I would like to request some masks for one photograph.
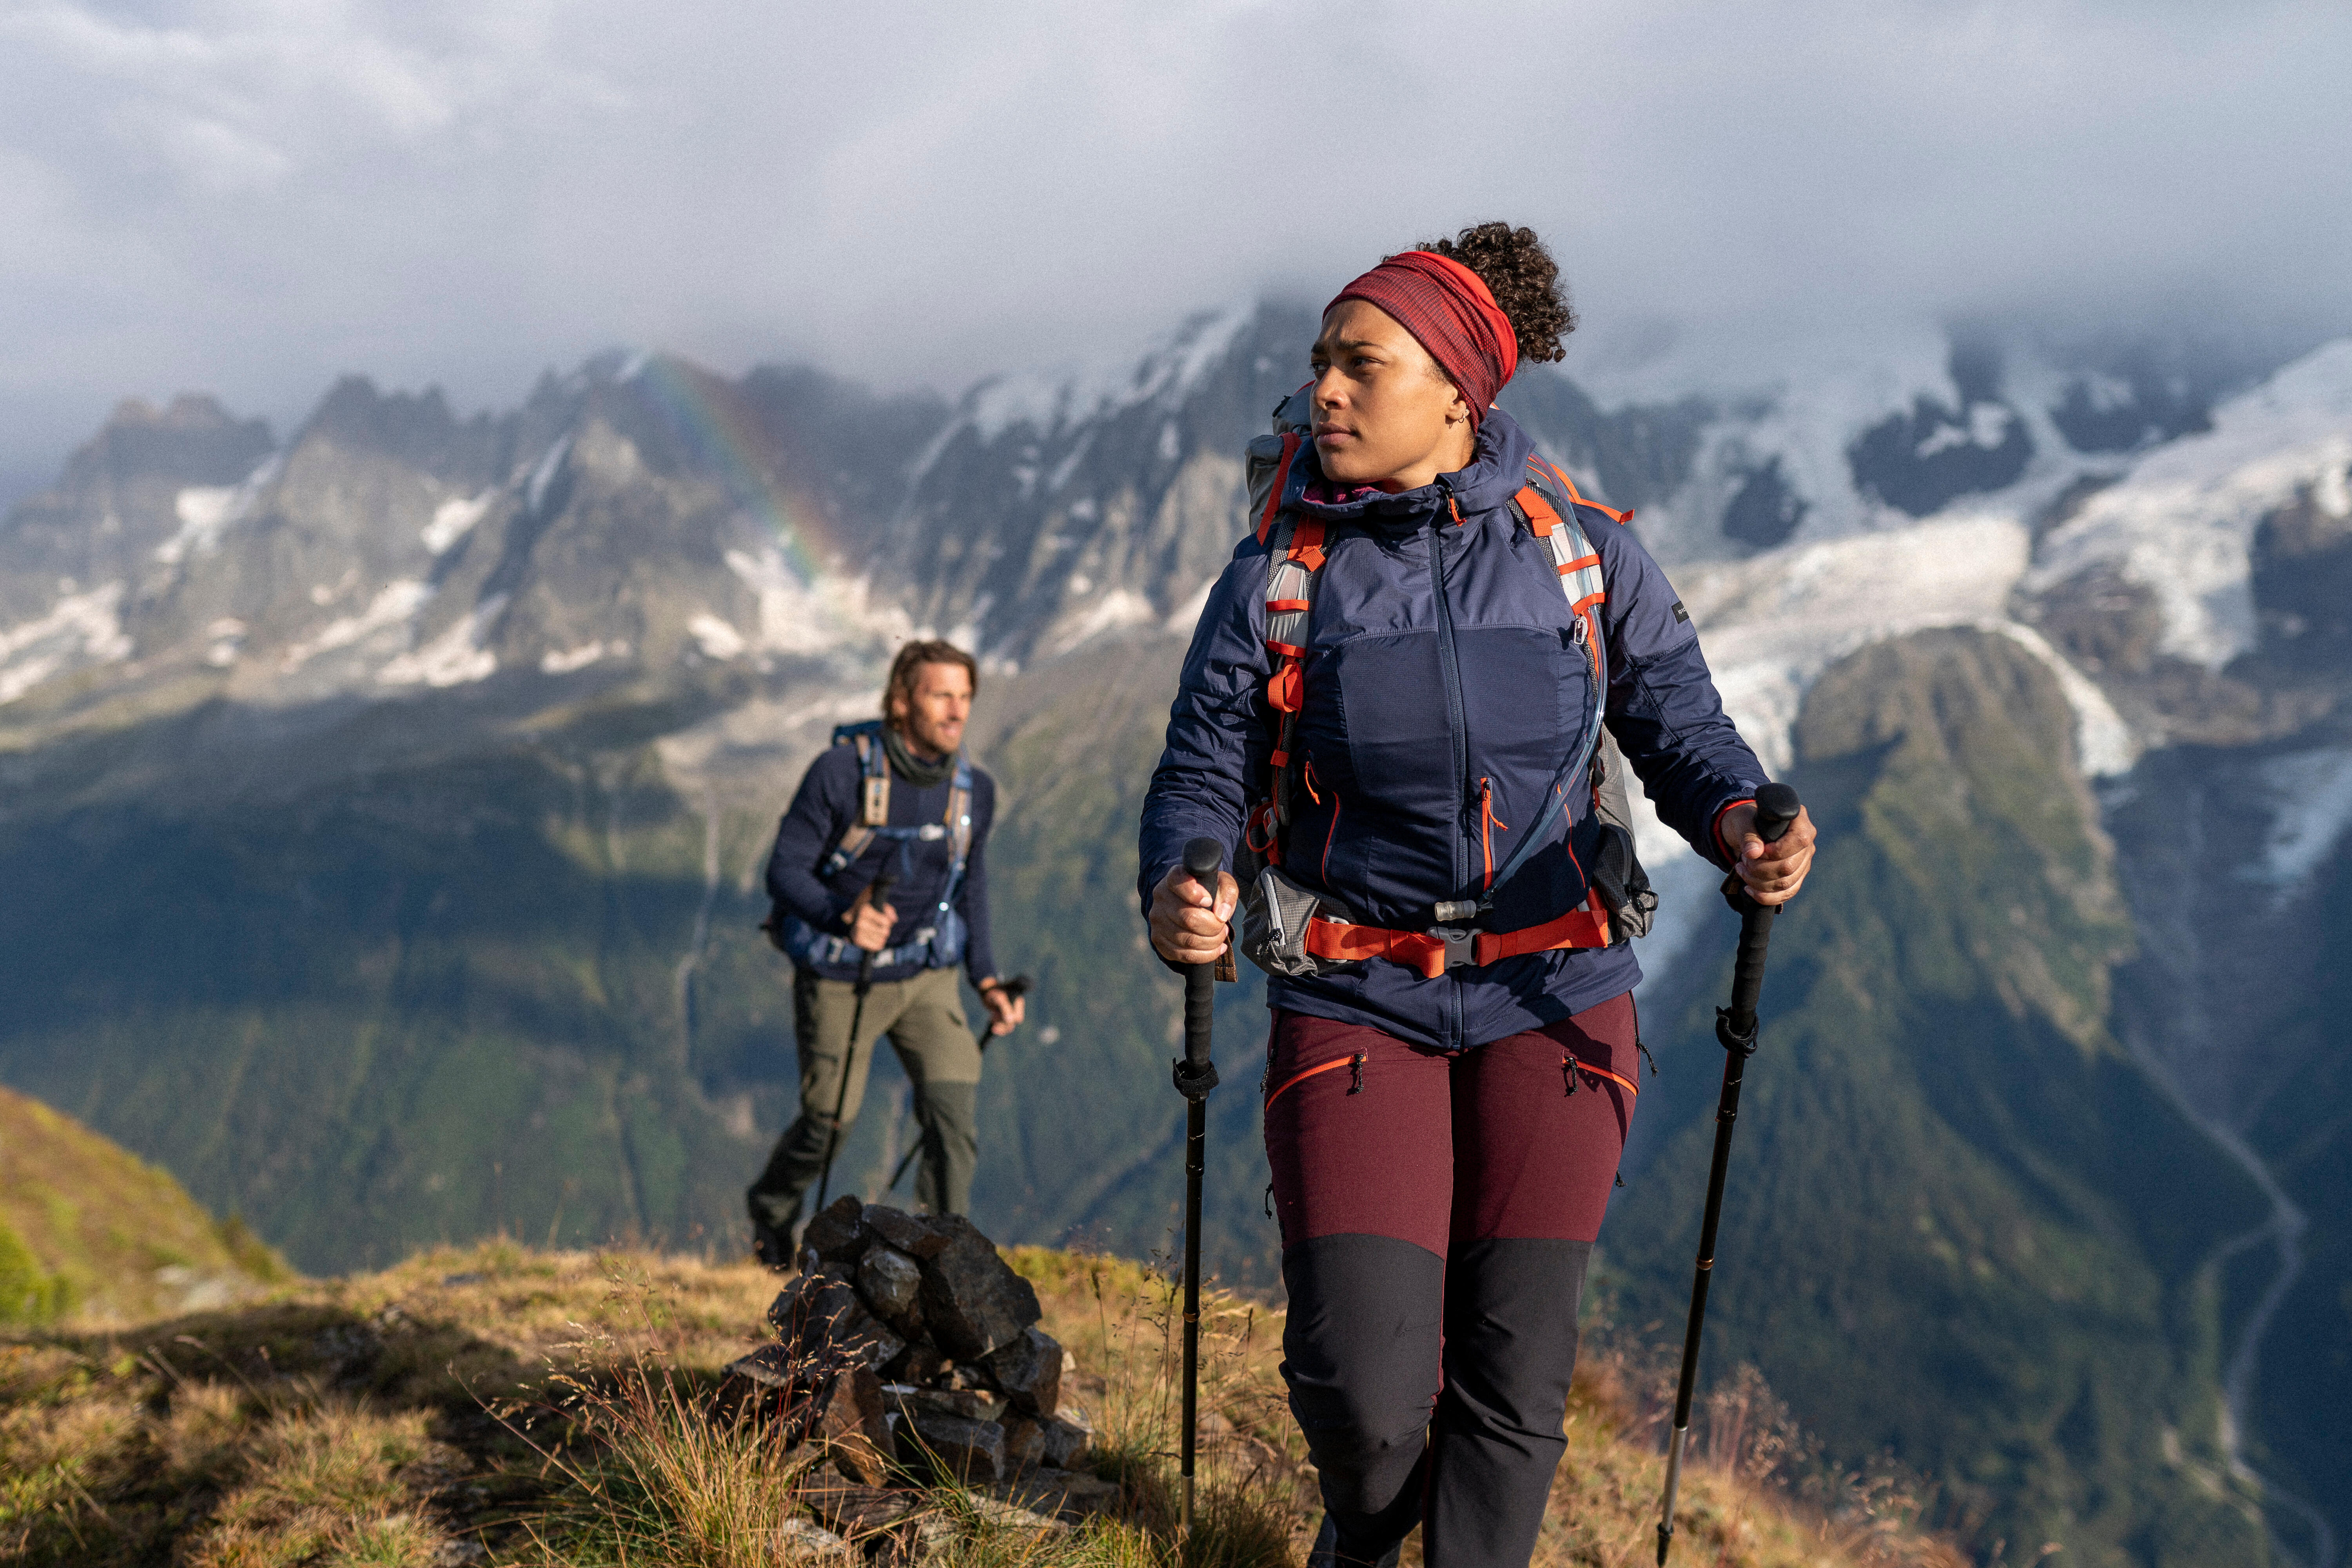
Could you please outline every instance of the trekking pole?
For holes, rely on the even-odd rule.
[[[1730,1007],[1717,1009],[1717,1035],[1727,1052],[1713,1152],[1671,1436],[1657,1548],[1657,1568],[1665,1568],[1674,1531],[1674,1514],[1693,1400],[1704,1321],[1732,1140],[1746,1060],[1757,1049],[1759,1028],[1757,1013],[1771,926],[1778,906],[1760,906],[1748,897],[1735,872],[1723,884],[1724,896],[1741,920]],[[1766,843],[1777,843],[1799,815],[1801,803],[1793,787],[1774,782],[1757,791],[1755,831]]]
[[[895,1191],[922,1148],[919,1135],[899,1162],[885,1189],[886,1193]],[[1024,995],[1032,986],[1030,976],[1021,975],[1001,984],[1000,989],[1010,997],[1016,998]],[[979,1044],[983,1055],[990,1036],[982,1036]]]
[[[857,979],[855,983],[853,1012],[843,1068],[843,1078],[829,1130],[815,1209],[821,1213],[827,1200],[831,1169],[839,1142],[866,1001],[871,986],[876,952],[861,949]],[[868,907],[877,910],[884,907],[893,877],[891,868],[886,865],[868,888]]]
[[[1181,1498],[1180,1539],[1189,1541],[1193,1517],[1197,1415],[1200,1251],[1206,1097],[1219,1080],[1212,1058],[1212,1024],[1215,963],[1191,964],[1186,970],[1184,1016],[1185,1056],[1173,1064],[1173,1085],[1187,1100],[1181,1424],[1180,1457]],[[1214,901],[1223,858],[1223,846],[1206,837],[1191,839],[1185,849],[1184,868]]]

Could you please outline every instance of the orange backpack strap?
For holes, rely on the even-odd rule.
[[[1538,479],[1549,479],[1559,486],[1573,505],[1591,507],[1621,525],[1630,524],[1635,514],[1634,509],[1619,510],[1583,496],[1565,470],[1539,458],[1530,458],[1528,468]]]
[[[1278,733],[1270,761],[1273,775],[1266,835],[1275,847],[1268,858],[1279,864],[1279,842],[1289,823],[1290,767],[1298,716],[1304,702],[1304,661],[1316,584],[1325,559],[1325,522],[1316,518],[1280,513],[1267,524],[1272,549],[1267,582],[1265,645],[1276,663],[1265,689],[1269,704],[1280,716]]]
[[[1281,511],[1292,469],[1304,440],[1297,432],[1285,432],[1282,437],[1282,455],[1266,502],[1257,524],[1256,538],[1260,543],[1266,543]]]

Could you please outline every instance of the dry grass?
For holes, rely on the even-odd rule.
[[[549,1253],[497,1243],[425,1254],[382,1274],[281,1287],[263,1303],[123,1330],[0,1340],[0,1562],[107,1564],[656,1564],[718,1568],[824,1561],[828,1550],[800,1512],[807,1455],[781,1453],[771,1427],[708,1416],[719,1368],[763,1337],[760,1319],[779,1281],[755,1268],[625,1253]],[[1023,1248],[1012,1254],[1081,1370],[1064,1387],[1096,1427],[1095,1468],[1121,1489],[1119,1509],[1075,1528],[1053,1528],[952,1484],[932,1488],[920,1520],[891,1532],[944,1568],[1287,1568],[1300,1560],[1318,1515],[1313,1470],[1282,1398],[1279,1307],[1213,1291],[1204,1302],[1197,1531],[1182,1551],[1176,1542],[1178,1372],[1174,1281],[1148,1264]],[[1819,1563],[1954,1568],[1958,1555],[1909,1527],[1916,1507],[1890,1478],[1844,1476],[1823,1468],[1752,1373],[1713,1394],[1685,1476],[1675,1561],[1731,1568]],[[1538,1565],[1646,1563],[1654,1557],[1662,1412],[1657,1358],[1619,1352],[1587,1356],[1568,1415],[1569,1447],[1535,1558]]]

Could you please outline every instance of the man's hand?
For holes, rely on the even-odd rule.
[[[991,1016],[990,1037],[994,1037],[1010,1034],[1025,1020],[1025,997],[1013,994],[1001,984],[992,979],[980,989],[980,994]]]
[[[1238,881],[1229,873],[1220,872],[1214,900],[1181,864],[1171,870],[1154,890],[1149,920],[1151,946],[1164,960],[1183,964],[1212,963],[1225,952],[1228,943],[1228,924],[1238,900]]]
[[[870,886],[861,891],[847,911],[850,919],[850,939],[854,946],[869,952],[879,952],[888,945],[888,938],[897,922],[897,910],[888,904],[875,908],[871,900],[872,889]]]
[[[1750,803],[1732,806],[1719,820],[1721,841],[1736,850],[1735,870],[1755,904],[1778,907],[1793,898],[1803,884],[1814,856],[1817,834],[1809,816],[1801,806],[1798,816],[1776,844],[1768,844],[1754,832],[1756,807]]]

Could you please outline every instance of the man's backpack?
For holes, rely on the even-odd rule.
[[[1317,919],[1350,920],[1333,900],[1300,888],[1279,871],[1291,819],[1292,753],[1304,696],[1306,645],[1318,581],[1326,558],[1324,522],[1285,509],[1290,474],[1312,430],[1309,389],[1302,387],[1276,409],[1271,433],[1253,438],[1245,455],[1251,513],[1268,552],[1266,645],[1277,662],[1266,693],[1278,717],[1266,795],[1246,816],[1235,868],[1242,886],[1242,952],[1269,973],[1294,975],[1318,973],[1325,961],[1307,952],[1307,928]],[[1608,938],[1612,946],[1649,931],[1658,900],[1636,857],[1622,755],[1602,724],[1608,667],[1601,607],[1606,597],[1601,563],[1575,515],[1576,505],[1590,505],[1622,524],[1633,517],[1585,500],[1564,471],[1537,457],[1513,507],[1548,547],[1576,623],[1576,638],[1593,663],[1595,709],[1588,724],[1585,753],[1562,770],[1564,781],[1587,765],[1601,835],[1589,880],[1608,911]],[[1549,813],[1533,825],[1492,881],[1500,884],[1541,840]],[[1440,921],[1472,920],[1478,905],[1439,905]]]
[[[877,839],[900,843],[949,841],[951,868],[930,921],[903,943],[874,954],[877,968],[919,963],[926,968],[949,967],[961,959],[966,926],[955,906],[961,890],[971,847],[972,778],[969,762],[959,752],[942,821],[910,826],[889,826],[890,767],[882,737],[882,720],[835,726],[830,744],[856,746],[860,771],[859,809],[817,868],[819,879],[829,879],[856,861]],[[762,927],[774,945],[801,965],[854,963],[863,952],[844,938],[819,932],[776,902]]]

